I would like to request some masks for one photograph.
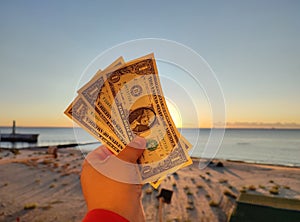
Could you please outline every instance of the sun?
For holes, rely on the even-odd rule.
[[[179,108],[178,108],[174,102],[167,98],[166,97],[166,102],[170,113],[174,123],[177,128],[181,128],[182,126],[182,120]]]

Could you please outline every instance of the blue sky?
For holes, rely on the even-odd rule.
[[[300,81],[300,1],[279,1],[273,0],[266,1],[137,1],[8,1],[2,0],[0,4],[0,98],[1,102],[0,125],[10,125],[13,119],[17,120],[18,125],[29,126],[71,126],[71,122],[63,115],[63,111],[73,98],[78,81],[85,67],[101,52],[120,43],[139,38],[161,38],[176,41],[193,49],[207,61],[215,72],[224,92],[227,110],[227,120],[232,125],[275,125],[279,123],[300,127],[300,105],[299,101],[300,89],[299,85]]]

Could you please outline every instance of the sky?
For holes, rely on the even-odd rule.
[[[275,0],[227,1],[216,0],[208,1],[77,1],[63,0],[41,1],[35,0],[20,1],[0,0],[0,126],[12,125],[12,120],[16,120],[18,126],[72,126],[72,122],[62,113],[72,100],[82,74],[89,63],[102,52],[120,43],[141,38],[160,38],[175,41],[189,47],[203,57],[213,70],[222,88],[226,106],[226,120],[228,127],[267,127],[300,128],[300,71],[300,1],[294,0],[279,1]],[[188,118],[189,108],[185,106],[185,110],[180,110],[183,127],[198,127],[200,123]],[[211,120],[205,110],[210,108],[196,104],[196,109],[202,110],[200,127],[208,127]],[[178,95],[174,106],[184,104],[185,98]],[[195,98],[199,95],[193,90],[190,95]],[[166,94],[173,94],[166,89]]]

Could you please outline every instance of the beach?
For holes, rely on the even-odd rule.
[[[249,193],[280,197],[300,199],[300,168],[283,166],[268,165],[220,160],[212,160],[205,169],[199,169],[199,159],[193,158],[193,165],[188,166],[167,177],[156,191],[148,184],[143,186],[142,200],[147,221],[158,221],[159,202],[157,198],[161,188],[173,191],[172,199],[170,204],[163,204],[162,211],[163,221],[226,221],[236,205],[236,201],[241,193]],[[20,150],[14,153],[3,148],[0,153],[0,221],[81,221],[87,211],[80,185],[80,177],[81,165],[84,157],[80,151],[73,148],[58,149],[57,159],[52,154],[48,154],[46,149],[26,150]]]

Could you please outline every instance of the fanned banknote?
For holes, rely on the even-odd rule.
[[[100,102],[104,103],[108,102],[104,99],[100,100],[99,98],[109,93],[105,77],[105,74],[111,72],[115,69],[125,64],[123,58],[121,57],[118,59],[108,67],[104,70],[95,74],[91,81],[90,81],[82,87],[78,91],[79,96],[88,104],[91,109],[95,110],[95,114],[96,112],[106,124],[109,129],[113,131],[118,135],[119,139],[126,143],[124,133],[122,128],[113,121],[115,121],[112,116],[110,109],[105,109],[97,103]],[[128,144],[128,139],[127,142]]]
[[[65,112],[65,113],[68,117],[72,119],[80,126],[86,130],[93,136],[97,139],[99,140],[112,150],[113,150],[114,153],[119,153],[125,146],[114,133],[115,132],[111,131],[104,127],[105,123],[98,115],[98,114],[91,110],[87,104],[82,98],[78,96],[70,105]]]
[[[146,138],[146,149],[141,157],[139,161],[139,169],[140,177],[142,182],[150,182],[152,186],[157,187],[161,181],[166,175],[174,172],[180,168],[192,163],[191,159],[188,154],[188,151],[192,146],[185,138],[180,135],[173,121],[169,112],[165,101],[160,83],[154,55],[151,54],[126,63],[120,58],[103,71],[98,71],[93,78],[78,91],[79,95],[75,100],[67,109],[65,113],[71,118],[95,137],[104,143],[110,150],[116,154],[120,153],[131,140],[137,135]]]
[[[120,139],[120,134],[114,132],[113,128],[109,122],[109,120],[105,119],[104,115],[95,108],[90,106],[84,98],[79,94],[69,106],[65,111],[65,114],[80,126],[87,131],[93,136],[104,144],[112,150],[116,155],[126,146]],[[103,71],[99,70],[97,72],[92,78],[92,79],[77,91],[80,92],[85,86],[91,82],[97,81],[97,79],[101,74],[102,72],[115,69],[121,66],[125,63],[123,58],[121,56],[116,60]],[[100,92],[96,91],[93,96],[96,97]]]

